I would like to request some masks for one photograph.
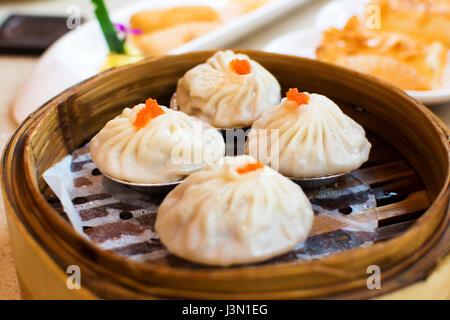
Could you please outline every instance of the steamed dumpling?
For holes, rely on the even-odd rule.
[[[224,266],[262,261],[289,251],[306,239],[313,223],[313,212],[311,204],[299,186],[269,167],[265,167],[250,156],[224,157],[221,164],[210,165],[191,175],[171,192],[167,196],[159,207],[155,227],[160,239],[170,252],[185,259],[203,264]]]
[[[223,138],[217,130],[200,120],[180,112],[158,105],[156,100],[148,99],[146,104],[140,104],[131,109],[125,108],[122,114],[111,120],[104,127],[90,142],[90,154],[100,171],[113,178],[120,180],[137,183],[166,183],[180,180],[197,170],[201,169],[206,163],[211,163],[223,157],[225,150]]]
[[[342,173],[356,169],[368,160],[371,145],[365,136],[365,131],[359,124],[343,113],[335,103],[325,96],[318,94],[300,93],[295,89],[290,89],[287,94],[288,98],[284,98],[280,105],[268,109],[255,121],[249,134],[246,147],[248,153],[267,163],[284,175],[295,178],[306,178],[319,177]]]
[[[178,81],[177,90],[172,103],[185,113],[196,116],[218,128],[232,128],[250,126],[264,109],[279,103],[280,99],[280,85],[273,75],[258,63],[250,59],[247,55],[235,53],[227,49],[227,51],[219,51],[209,58],[206,63],[201,64],[186,72],[184,76]]]

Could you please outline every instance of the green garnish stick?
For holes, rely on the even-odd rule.
[[[124,45],[124,40],[120,40],[117,35],[117,33],[111,21],[107,10],[103,0],[91,0],[94,5],[96,5],[95,14],[97,18],[109,48],[112,53],[125,54]]]

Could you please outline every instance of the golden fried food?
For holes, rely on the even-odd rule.
[[[174,7],[169,9],[165,9],[139,12],[133,15],[130,20],[130,24],[132,28],[139,29],[144,33],[152,32],[186,23],[199,22],[205,22],[218,23],[222,21],[222,20],[218,12],[212,8],[207,6],[184,6],[182,7]]]
[[[220,26],[220,23],[208,22],[194,22],[190,23],[185,23],[168,28],[136,36],[133,37],[132,41],[141,51],[144,55],[151,56],[156,56],[164,54],[190,41],[215,29]]]
[[[444,45],[437,41],[430,43],[423,42],[405,34],[390,32],[380,32],[368,30],[363,27],[357,17],[352,17],[342,30],[332,28],[324,32],[322,42],[316,51],[317,59],[336,64],[378,77],[405,90],[427,90],[434,89],[440,86],[447,57],[447,51]]]
[[[233,8],[234,5],[236,11],[240,14],[245,14],[250,12],[274,0],[230,0],[230,4]]]
[[[450,13],[450,0],[374,0],[369,5],[375,5],[379,10],[380,26],[382,30],[406,33],[414,37],[427,41],[433,41],[438,40],[450,48]]]

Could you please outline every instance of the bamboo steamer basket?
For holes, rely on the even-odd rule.
[[[449,253],[450,234],[448,205],[450,172],[447,128],[422,105],[399,90],[372,77],[314,60],[254,51],[239,51],[247,54],[271,71],[284,88],[297,87],[305,91],[322,93],[337,101],[343,110],[371,132],[385,141],[402,156],[412,172],[423,182],[424,190],[410,195],[404,200],[379,211],[379,222],[414,212],[415,216],[409,216],[408,228],[386,240],[377,242],[372,245],[339,252],[320,259],[295,263],[283,263],[232,268],[185,269],[135,262],[94,246],[88,239],[77,234],[70,224],[57,213],[47,200],[51,192],[41,176],[47,169],[87,141],[110,119],[117,115],[126,106],[132,106],[151,96],[167,104],[175,89],[177,80],[190,68],[205,61],[214,52],[200,52],[149,59],[138,63],[102,73],[67,90],[45,104],[22,123],[10,140],[3,154],[2,187],[19,281],[23,298],[44,299],[147,298],[229,298],[233,299],[298,298],[369,298],[388,293],[422,279],[433,267],[439,258]],[[366,285],[368,265],[378,265],[381,269],[382,285],[380,290],[368,290]],[[81,270],[81,290],[69,290],[66,285],[68,275],[65,270],[71,265],[78,265]],[[397,178],[401,168],[394,162],[385,180]],[[369,179],[376,184],[383,174],[372,170]]]

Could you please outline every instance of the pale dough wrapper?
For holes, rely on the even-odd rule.
[[[311,204],[299,186],[267,166],[247,173],[238,173],[236,169],[257,161],[253,158],[245,155],[236,157],[225,157],[221,164],[210,165],[191,175],[165,198],[158,210],[155,228],[162,242],[170,252],[187,260],[209,265],[225,266],[262,261],[290,251],[306,238],[312,226],[314,216]]]
[[[181,180],[193,172],[199,170],[207,163],[212,163],[223,157],[225,150],[225,145],[222,136],[216,129],[196,118],[174,110],[161,106],[165,113],[154,118],[142,129],[137,129],[133,124],[137,114],[146,104],[139,104],[132,109],[125,108],[122,114],[111,120],[104,127],[90,142],[90,155],[100,171],[116,179],[129,182],[151,184],[172,182]]]
[[[180,110],[188,114],[196,116],[217,128],[233,128],[250,126],[263,110],[280,102],[280,85],[274,76],[257,62],[250,59],[247,55],[235,53],[228,50],[217,52],[204,63],[197,66],[188,71],[178,82],[176,93],[176,104]],[[251,73],[243,75],[236,74],[230,67],[230,62],[236,58],[248,60],[251,67]]]
[[[358,168],[368,160],[371,145],[367,139],[363,127],[342,112],[334,102],[325,96],[318,94],[309,94],[309,103],[298,106],[293,102],[284,98],[280,105],[268,109],[255,121],[249,134],[246,147],[246,153],[256,157],[263,163],[267,163],[284,175],[293,178],[307,178],[320,177],[347,172]]]

